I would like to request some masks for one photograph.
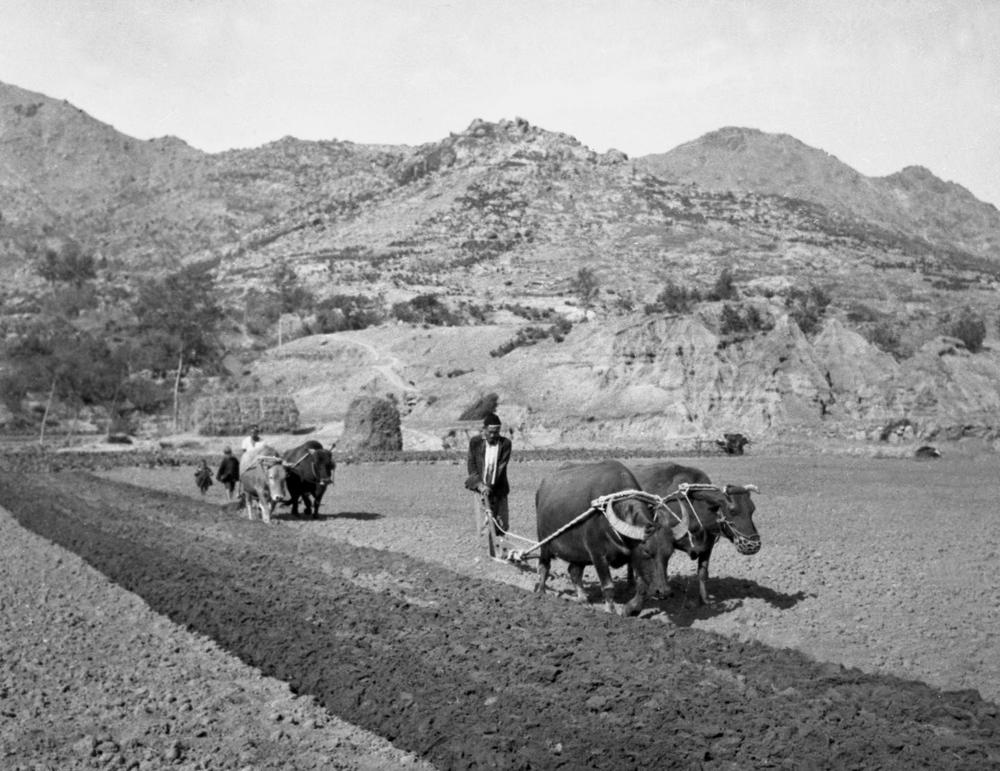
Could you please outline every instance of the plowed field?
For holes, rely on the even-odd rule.
[[[721,482],[754,482],[764,549],[756,558],[739,557],[726,542],[717,547],[710,590],[717,601],[708,609],[691,608],[690,563],[676,560],[676,595],[630,620],[526,590],[533,576],[515,567],[484,560],[477,550],[461,467],[451,463],[353,464],[338,469],[337,482],[318,521],[249,522],[224,504],[216,487],[200,500],[190,468],[122,469],[108,473],[0,474],[0,496],[22,526],[75,553],[175,623],[210,639],[234,657],[312,697],[327,713],[349,721],[442,768],[793,768],[1000,767],[1000,723],[993,700],[997,695],[997,600],[992,574],[1000,539],[990,529],[998,486],[985,463],[704,459],[696,462]],[[531,494],[553,462],[512,466],[512,530],[531,535]]]

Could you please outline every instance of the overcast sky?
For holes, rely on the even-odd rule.
[[[723,126],[743,126],[789,135],[834,155],[867,176],[882,176],[916,164],[1000,207],[1000,0],[824,0],[691,0],[0,0],[0,81],[68,101],[126,134],[143,139],[172,134],[205,151],[255,146],[283,137],[417,145],[465,129],[473,119],[523,118],[545,129],[568,133],[599,152],[615,147],[633,157],[667,150]]]

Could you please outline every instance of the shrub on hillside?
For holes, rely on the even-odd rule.
[[[690,312],[701,299],[701,295],[697,289],[693,289],[668,281],[652,303],[645,306],[646,314],[665,313],[685,314]]]
[[[961,316],[952,322],[947,328],[947,334],[960,340],[971,353],[976,353],[982,350],[982,345],[986,335],[986,325],[982,317],[970,309],[964,309]]]
[[[434,294],[426,294],[415,297],[410,300],[396,303],[392,306],[391,316],[403,322],[417,324],[425,324],[435,326],[456,326],[461,325],[461,318],[451,310]]]
[[[362,329],[379,324],[384,319],[384,313],[377,299],[362,295],[352,295],[338,294],[320,301],[316,305],[316,324],[320,333],[329,333]]]
[[[773,325],[770,320],[761,314],[757,307],[751,304],[737,304],[725,303],[722,309],[719,325],[719,334],[733,336],[749,336],[761,331],[771,329]]]
[[[866,339],[881,350],[894,356],[897,360],[906,358],[911,354],[903,345],[898,329],[891,322],[883,321],[870,328],[865,334]]]
[[[739,296],[731,270],[725,267],[718,277],[712,289],[706,297],[707,300],[716,301],[736,300]]]
[[[148,414],[154,414],[169,405],[172,399],[172,388],[168,384],[160,382],[141,376],[134,376],[123,383],[121,391],[124,398],[138,411]]]
[[[786,298],[785,305],[791,318],[805,335],[811,335],[818,331],[831,300],[830,296],[821,288],[811,285],[808,289],[792,288]]]
[[[540,321],[550,318],[554,313],[551,308],[545,309],[541,309],[523,305],[519,303],[505,303],[500,307],[514,314],[533,321]]]
[[[522,327],[517,333],[515,337],[490,351],[490,355],[496,358],[501,357],[520,347],[533,345],[550,337],[556,342],[562,342],[572,327],[572,323],[564,318],[560,318],[557,322],[547,327],[530,326]]]

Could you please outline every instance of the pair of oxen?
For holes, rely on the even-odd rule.
[[[539,563],[536,591],[544,593],[553,557],[568,562],[568,572],[579,600],[587,601],[581,577],[586,566],[593,565],[599,578],[607,610],[614,611],[614,588],[610,569],[628,565],[629,580],[635,583],[635,594],[622,608],[625,615],[635,615],[641,610],[648,595],[656,598],[668,596],[667,564],[674,551],[682,550],[698,561],[697,572],[700,603],[708,604],[707,582],[709,561],[713,547],[720,535],[730,540],[741,554],[756,554],[762,543],[752,518],[755,508],[750,493],[757,489],[751,485],[716,487],[702,470],[667,462],[629,468],[617,460],[608,460],[595,463],[564,466],[543,481],[536,492],[537,544]]]
[[[318,517],[320,503],[328,486],[333,485],[335,464],[331,451],[325,448],[317,441],[311,440],[283,453],[266,444],[257,448],[241,461],[240,481],[242,489],[242,502],[250,519],[261,518],[268,523],[278,504],[290,504],[292,517],[299,517],[299,502],[302,501],[305,517]]]

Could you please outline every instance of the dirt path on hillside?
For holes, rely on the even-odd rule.
[[[543,599],[495,581],[464,577],[398,552],[351,546],[284,523],[249,523],[216,505],[110,482],[74,472],[34,477],[0,474],[0,494],[23,524],[75,552],[165,616],[207,637],[265,674],[289,682],[297,693],[310,695],[331,714],[343,716],[446,768],[649,768],[665,761],[716,768],[909,766],[977,768],[1000,763],[1000,726],[995,705],[969,692],[946,694],[915,682],[815,662],[798,653],[638,619],[623,619],[554,599]],[[79,707],[95,718],[136,709],[132,692],[97,703],[84,691]],[[130,747],[127,737],[96,736],[78,746],[92,768],[108,746]],[[185,668],[177,673],[174,697],[204,691],[200,675]],[[338,518],[378,523],[378,510],[338,511]],[[27,694],[6,685],[4,709],[22,709]],[[271,760],[284,750],[278,742],[256,745]],[[185,752],[183,738],[165,748],[170,758]],[[48,743],[38,736],[30,745],[41,758]],[[76,693],[72,682],[57,698],[72,701]],[[128,645],[143,648],[143,634],[132,634]],[[132,690],[149,688],[139,673]]]
[[[405,365],[401,359],[369,343],[347,333],[338,333],[338,340],[347,342],[368,351],[375,361],[370,367],[379,372],[389,384],[403,391],[409,391],[416,390],[416,386],[412,382],[404,380],[399,372]]]

